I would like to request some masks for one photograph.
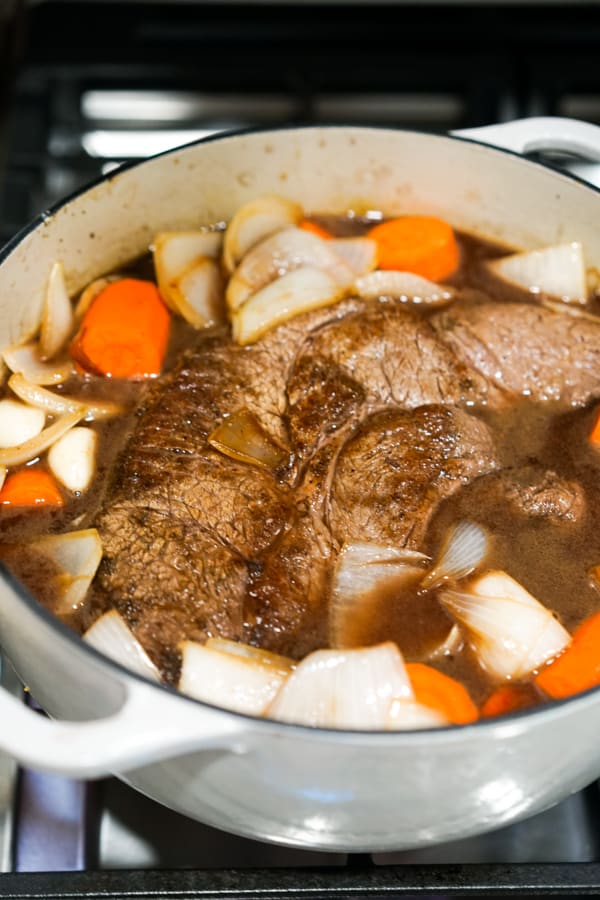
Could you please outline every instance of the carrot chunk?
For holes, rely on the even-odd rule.
[[[453,724],[465,724],[476,721],[479,717],[477,708],[467,690],[461,683],[430,666],[420,663],[407,663],[406,667],[417,701],[422,704],[440,712]]]
[[[406,216],[386,221],[373,227],[366,235],[377,243],[380,269],[398,270],[413,272],[433,281],[441,280],[453,273],[459,264],[459,250],[452,227],[446,221],[430,216]]]
[[[593,444],[600,446],[600,412],[597,417],[594,425],[589,435],[589,441]]]
[[[26,468],[10,475],[6,479],[0,491],[0,504],[4,505],[30,507],[43,505],[60,507],[64,505],[64,500],[56,483],[49,473],[41,469],[31,468]]]
[[[486,699],[481,708],[481,716],[486,718],[499,716],[538,705],[541,699],[531,685],[510,685],[506,684],[498,688]]]
[[[562,699],[600,684],[600,613],[595,613],[584,621],[574,632],[572,642],[561,655],[541,671],[536,678],[537,685],[548,695],[554,699]]]
[[[333,236],[327,229],[310,220],[304,219],[298,224],[298,227],[319,237],[326,240],[332,239]]]
[[[150,282],[131,278],[126,278],[108,284],[94,299],[84,316],[77,334],[70,345],[70,352],[74,359],[86,372],[119,378],[137,380],[160,375],[169,336],[170,316],[155,285]]]

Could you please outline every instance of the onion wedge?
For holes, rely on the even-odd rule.
[[[123,410],[118,405],[109,401],[97,401],[96,403],[61,394],[57,394],[27,380],[24,375],[18,373],[12,375],[8,381],[8,385],[17,396],[32,407],[36,407],[51,415],[60,415],[81,410],[86,421],[91,421],[108,418],[118,415]]]
[[[337,254],[356,276],[363,276],[377,267],[377,243],[371,239],[358,237],[359,238],[334,238],[328,241],[328,248]]]
[[[369,543],[346,544],[342,549],[335,568],[331,595],[329,624],[330,632],[330,647],[341,648],[356,646],[353,636],[361,633],[360,623],[370,616],[382,594],[389,595],[396,592],[400,593],[405,586],[416,583],[423,575],[422,563],[428,559],[424,554],[415,551]]]
[[[225,321],[224,288],[222,275],[218,263],[213,258],[203,257],[196,261],[171,283],[169,288],[171,301],[174,308],[186,321],[196,328],[201,328]]]
[[[223,263],[228,274],[232,273],[241,259],[257,243],[280,229],[290,225],[296,225],[303,217],[303,210],[300,205],[281,196],[268,194],[260,197],[245,204],[239,208],[229,223],[225,233],[223,249]]]
[[[534,294],[543,294],[557,298],[567,303],[576,303],[585,304],[587,299],[587,280],[582,245],[577,242],[572,242],[531,251],[513,254],[493,261],[488,264],[490,271],[507,281]]]
[[[83,639],[97,650],[127,668],[156,682],[160,682],[161,678],[157,668],[154,664],[121,615],[115,610],[111,610],[100,617],[83,635]]]
[[[199,231],[165,232],[158,233],[155,237],[153,244],[153,259],[159,290],[167,305],[177,312],[173,290],[174,283],[188,269],[201,259],[207,257],[216,259],[220,252],[223,236],[221,232],[215,231]]]
[[[250,297],[275,280],[299,268],[309,268],[326,272],[338,287],[345,288],[352,284],[355,275],[341,257],[329,248],[330,242],[300,228],[291,226],[282,229],[255,246],[244,257],[230,279],[226,291],[227,308],[234,311],[241,307]]]
[[[3,351],[3,358],[9,370],[14,373],[21,373],[30,382],[40,385],[55,385],[66,381],[74,372],[71,360],[60,363],[52,364],[43,363],[39,355],[37,344],[27,344],[19,346],[10,347]]]
[[[500,571],[491,571],[475,580],[466,592],[449,591],[440,592],[440,599],[446,608],[464,628],[468,641],[483,667],[498,678],[515,679],[525,677],[561,652],[571,641],[570,635],[552,614],[507,573]]]
[[[232,315],[232,331],[234,339],[241,345],[246,345],[255,341],[270,329],[302,313],[336,303],[344,293],[330,275],[318,269],[308,267],[296,269],[277,279],[256,293],[239,309]]]
[[[484,560],[489,548],[488,536],[482,527],[472,522],[462,521],[452,528],[448,533],[436,560],[421,582],[422,586],[429,589],[435,588],[446,581],[460,579],[473,572]]]
[[[41,432],[44,427],[46,416],[43,411],[11,399],[2,399],[0,403],[0,449],[13,448],[36,438]]]
[[[374,300],[384,297],[392,298],[418,305],[437,307],[447,305],[454,297],[454,292],[450,289],[410,272],[390,270],[376,270],[356,279],[354,283],[354,288],[359,296],[367,300]]]
[[[368,729],[383,729],[387,727],[390,705],[394,699],[413,700],[413,691],[398,647],[391,641],[372,647],[348,650],[319,650],[311,653],[301,661],[285,682],[266,713],[269,718],[306,725],[335,728]]]
[[[88,427],[73,427],[53,444],[48,453],[48,464],[55,477],[68,489],[73,492],[80,493],[88,488],[94,475],[97,440],[97,433]]]
[[[28,551],[47,558],[52,564],[55,571],[53,578],[59,599],[55,611],[59,614],[67,614],[79,608],[83,603],[102,556],[102,545],[96,529],[87,529],[81,531],[52,535],[27,543]]]
[[[262,427],[256,418],[247,409],[240,409],[223,420],[207,438],[208,443],[220,452],[232,458],[245,462],[274,470],[284,463],[288,455],[270,436]]]
[[[214,637],[206,640],[205,645],[206,648],[243,657],[273,667],[283,675],[287,676],[296,665],[295,661],[287,657],[241,642],[218,637]]]
[[[66,287],[63,268],[61,262],[55,262],[52,266],[47,287],[45,303],[41,325],[39,343],[39,350],[41,358],[45,360],[54,358],[64,347],[73,331],[74,323],[74,317],[72,305]]]
[[[391,730],[412,730],[442,727],[450,724],[448,720],[438,711],[417,702],[403,699],[394,699],[390,705],[386,722],[387,728]]]
[[[84,408],[68,413],[58,419],[34,437],[16,446],[0,450],[0,466],[16,466],[31,461],[40,455],[84,417],[85,411]]]
[[[252,657],[225,652],[191,641],[185,641],[180,644],[182,664],[179,688],[181,692],[209,703],[253,715],[262,715],[288,675],[284,672],[277,667]]]

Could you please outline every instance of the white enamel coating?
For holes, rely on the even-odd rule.
[[[117,772],[131,784],[167,806],[225,830],[295,846],[354,851],[417,847],[494,828],[546,808],[600,775],[600,691],[504,720],[429,732],[377,734],[312,730],[245,717],[204,705],[128,674],[102,657],[44,613],[7,576],[0,581],[0,633],[3,647],[38,701],[56,721],[46,721],[0,692],[0,745],[28,765],[83,777]],[[19,239],[0,263],[0,347],[21,339],[35,329],[51,264],[62,260],[72,292],[143,251],[156,231],[189,228],[229,218],[241,204],[263,192],[277,192],[303,204],[307,211],[380,208],[386,213],[419,212],[443,215],[456,225],[528,248],[575,239],[583,243],[589,265],[600,266],[599,193],[566,176],[473,141],[486,139],[523,151],[535,145],[535,124],[529,121],[463,134],[468,140],[392,130],[344,127],[295,129],[227,136],[178,150],[117,173],[44,218],[42,224]],[[572,122],[569,148],[600,155],[600,129]],[[552,136],[552,121],[545,120],[544,135]]]

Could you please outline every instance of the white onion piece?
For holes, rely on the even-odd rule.
[[[462,578],[474,571],[484,560],[489,548],[489,542],[487,532],[480,526],[470,521],[462,521],[449,531],[437,557],[432,567],[422,580],[422,586],[430,589],[438,586],[446,581]]]
[[[394,699],[390,705],[386,722],[387,728],[391,730],[413,730],[447,726],[451,723],[438,711],[417,702],[400,699]]]
[[[8,381],[8,385],[17,396],[31,406],[36,407],[50,414],[58,415],[79,410],[83,410],[85,421],[91,421],[113,417],[122,412],[122,408],[111,401],[92,401],[80,399],[61,394],[57,394],[29,381],[22,374],[18,373],[12,375]]]
[[[206,257],[217,259],[221,248],[223,237],[220,231],[197,231],[167,232],[158,233],[154,238],[153,247],[153,259],[159,290],[167,305],[174,309],[173,284],[184,272],[201,259]]]
[[[94,280],[84,289],[80,295],[75,308],[74,314],[77,319],[82,318],[89,308],[91,304],[102,291],[110,284],[121,279],[121,275],[109,275]]]
[[[97,650],[130,670],[157,682],[162,681],[158,670],[121,615],[115,610],[111,610],[100,617],[83,635],[83,639]]]
[[[212,637],[207,639],[204,646],[209,649],[231,654],[259,662],[265,665],[274,667],[283,675],[288,675],[296,665],[295,661],[287,657],[241,642],[218,637]]]
[[[597,324],[600,322],[600,318],[598,315],[588,311],[580,306],[571,305],[564,302],[541,299],[540,305],[555,313],[562,314],[567,314],[573,317],[587,320]]]
[[[184,641],[180,646],[182,657],[181,675],[178,687],[184,693],[203,701],[248,714],[262,715],[288,675],[276,667],[248,657],[213,649],[192,641]]]
[[[82,408],[62,416],[34,437],[16,446],[0,450],[0,466],[16,466],[30,461],[38,457],[50,447],[57,440],[83,418],[86,411]]]
[[[243,205],[237,211],[229,223],[225,233],[223,249],[223,262],[228,275],[233,272],[238,263],[255,244],[284,227],[297,224],[303,218],[303,209],[299,204],[277,195],[264,195]]]
[[[11,399],[0,400],[0,448],[12,448],[20,445],[38,436],[44,427],[46,416],[43,411]]]
[[[337,728],[382,729],[386,727],[391,702],[395,698],[413,700],[413,692],[403,659],[396,644],[388,642],[371,647],[347,650],[320,650],[312,652],[301,661],[285,682],[266,713],[270,718],[304,725]]]
[[[362,276],[376,268],[378,255],[376,242],[368,238],[334,238],[327,242],[328,248],[336,253],[350,269],[355,276]]]
[[[48,455],[48,463],[52,472],[59,481],[71,491],[80,493],[88,488],[94,475],[97,440],[97,433],[88,427],[74,427],[59,439],[50,449]]]
[[[585,266],[582,246],[578,241],[515,254],[491,261],[488,265],[491,271],[498,276],[534,294],[541,293],[555,297],[567,302],[585,303],[587,298],[587,286]]]
[[[227,304],[230,310],[235,311],[240,307],[254,294],[276,279],[299,268],[308,267],[326,272],[340,288],[345,288],[352,284],[355,276],[351,269],[340,256],[330,249],[330,243],[303,229],[293,226],[282,229],[253,247],[244,257],[230,279],[226,291]]]
[[[247,409],[240,409],[225,418],[207,438],[208,443],[220,452],[232,458],[255,465],[259,465],[274,470],[286,460],[288,454],[280,447],[262,427],[256,418]]]
[[[66,288],[63,268],[61,262],[55,262],[51,269],[46,294],[45,303],[40,330],[39,347],[40,356],[44,359],[52,359],[63,349],[73,330],[74,324],[74,316],[71,301]]]
[[[329,614],[330,645],[335,648],[354,646],[353,634],[357,624],[369,618],[371,610],[375,609],[382,594],[400,593],[405,586],[412,584],[422,576],[423,570],[420,563],[428,559],[424,554],[414,551],[370,543],[357,542],[343,546],[334,571]]]
[[[356,279],[354,287],[359,296],[367,300],[373,300],[383,297],[391,297],[402,301],[434,307],[446,305],[453,299],[454,293],[451,289],[430,281],[416,274],[409,272],[390,270],[376,270]]]
[[[462,632],[458,625],[454,624],[450,629],[444,641],[434,649],[426,655],[428,660],[435,660],[447,656],[454,655],[460,651],[463,641]]]
[[[232,315],[232,334],[238,344],[246,345],[256,340],[270,329],[304,312],[336,303],[341,297],[343,293],[331,276],[321,270],[306,267],[294,270],[272,282],[256,293],[239,309]]]
[[[55,385],[66,381],[74,371],[71,360],[60,363],[52,364],[43,363],[39,355],[37,344],[28,344],[26,345],[10,347],[3,351],[3,359],[10,371],[14,373],[22,373],[28,381],[41,385]]]
[[[518,679],[527,675],[554,657],[570,643],[570,635],[551,613],[506,572],[492,571],[478,578],[466,592],[446,591],[440,594],[440,599],[448,611],[461,623],[467,634],[467,638],[483,667],[497,677]]]
[[[174,309],[189,323],[196,328],[201,328],[225,321],[224,289],[223,280],[219,265],[213,258],[205,257],[198,260],[187,269],[170,285],[170,296]]]
[[[59,594],[59,601],[55,611],[59,614],[67,614],[77,609],[84,601],[90,585],[102,557],[102,545],[96,529],[86,529],[79,531],[53,535],[31,541],[27,546],[31,551],[50,560],[55,568],[54,582]]]

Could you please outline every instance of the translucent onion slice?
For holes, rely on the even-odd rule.
[[[370,543],[357,542],[343,547],[334,570],[329,617],[330,645],[335,648],[356,646],[355,635],[360,633],[360,622],[368,620],[375,611],[382,595],[400,594],[403,588],[419,579],[423,573],[422,562],[428,559],[424,554],[414,551]]]
[[[564,302],[555,301],[544,299],[540,301],[540,305],[548,309],[553,312],[563,314],[567,314],[573,317],[583,319],[594,322],[594,324],[598,324],[600,320],[599,316],[582,308],[578,305],[570,305]]]
[[[367,300],[373,300],[383,297],[389,297],[403,301],[426,306],[436,307],[448,304],[455,296],[452,290],[413,273],[393,270],[377,270],[356,279],[354,287],[359,296]]]
[[[54,580],[59,598],[58,604],[55,610],[58,614],[67,614],[79,608],[83,603],[102,556],[102,545],[96,529],[87,529],[68,533],[52,535],[29,542],[28,548],[40,556],[45,557],[51,561],[55,570]]]
[[[66,288],[63,268],[61,262],[55,262],[51,269],[46,294],[39,339],[39,352],[42,359],[53,359],[64,347],[72,333],[74,326],[74,316],[72,304]]]
[[[554,657],[570,643],[570,635],[552,614],[506,572],[492,571],[480,577],[464,592],[446,590],[440,594],[440,599],[451,614],[461,623],[467,634],[467,638],[483,667],[499,678],[523,678]]]
[[[184,641],[180,646],[182,662],[179,690],[197,699],[230,709],[254,715],[262,715],[288,675],[276,667],[253,658],[213,649],[192,641]]]
[[[26,344],[26,345],[10,347],[3,351],[3,359],[10,371],[14,373],[21,373],[28,381],[40,385],[55,385],[65,381],[74,373],[73,364],[71,360],[53,364],[44,363],[39,354],[37,344]]]
[[[270,436],[262,427],[256,418],[246,409],[241,409],[226,418],[222,422],[207,438],[208,442],[217,450],[232,458],[273,470],[284,463],[287,458],[287,454]]]
[[[295,661],[289,658],[245,643],[218,637],[214,637],[207,639],[205,643],[206,648],[243,657],[263,664],[267,666],[272,666],[284,676],[288,675],[296,665]]]
[[[460,579],[471,573],[484,561],[489,548],[489,539],[487,533],[481,526],[469,521],[463,521],[450,529],[435,561],[432,567],[422,580],[422,586],[430,589],[438,586],[446,581]]]
[[[111,610],[100,617],[83,635],[83,639],[100,652],[129,669],[156,682],[160,682],[161,678],[158,670],[121,615],[115,610]]]
[[[335,238],[328,241],[328,247],[338,255],[356,276],[362,276],[376,268],[377,264],[377,243],[369,238]]]
[[[587,284],[584,258],[582,246],[579,242],[572,242],[531,251],[518,253],[495,260],[488,264],[491,271],[498,276],[534,294],[543,293],[560,299],[565,302],[585,303],[587,298]]]
[[[415,699],[399,648],[392,641],[371,647],[347,650],[320,650],[312,652],[301,661],[285,682],[266,713],[270,718],[304,725],[337,728],[368,729],[383,729],[387,727],[390,704],[396,698],[407,700]]]
[[[451,723],[438,711],[419,703],[402,699],[394,699],[390,705],[386,722],[386,727],[391,730],[414,730],[446,726]]]
[[[195,263],[201,259],[207,257],[216,259],[220,253],[223,237],[222,233],[217,231],[199,231],[165,232],[158,233],[155,237],[153,244],[153,259],[159,290],[165,301],[172,309],[176,309],[173,294],[173,286],[176,280]]]
[[[50,446],[83,418],[86,410],[80,409],[62,416],[34,437],[16,446],[0,450],[0,465],[9,467],[19,465],[30,461],[36,458],[46,451]]]
[[[218,263],[213,258],[203,257],[195,262],[178,277],[174,281],[170,286],[170,298],[175,310],[188,322],[196,328],[201,328],[225,321],[224,286],[221,271]]]
[[[223,262],[228,275],[233,272],[238,263],[253,246],[278,230],[287,226],[296,224],[304,217],[303,209],[299,204],[277,195],[265,195],[251,201],[239,208],[229,223],[225,235],[223,249]]]
[[[462,631],[456,623],[450,629],[447,636],[443,642],[435,648],[427,655],[427,659],[432,661],[438,659],[448,656],[454,655],[460,651],[463,643]]]
[[[10,377],[8,385],[17,396],[31,406],[36,407],[50,414],[58,415],[79,410],[83,410],[85,421],[91,421],[113,417],[122,412],[122,407],[110,401],[92,401],[80,399],[61,394],[57,394],[27,380],[24,375],[17,373]]]
[[[325,241],[314,234],[293,225],[280,230],[255,246],[244,257],[230,279],[226,291],[226,298],[229,309],[233,311],[240,307],[255,293],[276,279],[301,267],[319,269],[328,274],[339,287],[345,288],[352,284],[355,276],[352,270],[339,255],[330,249],[330,241]]]
[[[52,472],[59,481],[71,491],[79,493],[84,492],[89,486],[94,475],[97,443],[97,433],[91,429],[86,427],[74,427],[54,443],[48,454],[48,464]]]
[[[0,402],[0,448],[12,448],[23,444],[37,437],[44,427],[46,416],[42,410],[31,407],[12,399],[5,399]]]
[[[304,312],[336,303],[344,294],[330,275],[318,269],[306,267],[294,270],[275,280],[256,293],[239,309],[232,315],[232,331],[234,339],[241,345],[246,345],[255,341],[270,329]]]

